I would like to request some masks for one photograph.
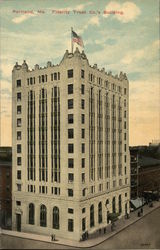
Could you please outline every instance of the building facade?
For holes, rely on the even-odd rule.
[[[0,147],[0,227],[3,228],[7,229],[11,229],[12,221],[12,148],[10,147]]]
[[[138,187],[139,185],[138,180],[139,180],[138,176],[139,172],[138,157],[138,148],[136,147],[130,147],[130,161],[131,175],[130,179],[131,187],[131,199],[137,199],[138,197]]]
[[[48,62],[46,67],[42,68],[37,65],[30,71],[25,60],[21,66],[17,62],[12,71],[13,90],[13,108],[12,112],[13,122],[13,216],[13,230],[43,234],[54,234],[58,237],[79,240],[84,232],[93,233],[98,229],[106,227],[109,222],[107,218],[108,213],[117,212],[122,216],[129,211],[130,187],[130,166],[128,134],[129,84],[126,75],[122,73],[113,77],[112,72],[106,73],[104,68],[99,70],[96,64],[91,68],[84,52],[80,53],[77,48],[73,54],[66,51],[60,64],[55,66]]]

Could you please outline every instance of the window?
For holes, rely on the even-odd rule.
[[[124,150],[126,153],[126,144],[124,144]]]
[[[21,140],[21,131],[17,131],[17,140]]]
[[[124,90],[124,95],[126,95],[126,91],[127,92],[125,87]]]
[[[82,173],[82,183],[86,182],[85,181],[85,173]]]
[[[74,122],[74,118],[73,114],[68,114],[68,124],[73,124]]]
[[[17,165],[19,165],[20,167],[21,163],[21,157],[17,157]]]
[[[124,140],[126,140],[126,133],[124,133]]]
[[[21,206],[21,201],[16,201],[16,205],[18,206]]]
[[[127,197],[127,193],[125,193],[125,197]]]
[[[40,76],[42,77],[42,81],[44,84],[45,78],[44,80],[44,75]]]
[[[85,122],[85,115],[83,114],[81,114],[81,123],[84,124]]]
[[[124,118],[126,118],[126,111],[124,111]]]
[[[82,231],[85,231],[86,227],[86,219],[84,217],[82,220]]]
[[[74,105],[73,99],[69,99],[68,102],[68,109],[73,109],[73,105]]]
[[[73,219],[68,219],[68,230],[69,232],[73,232],[74,230],[74,223]]]
[[[69,173],[68,176],[68,182],[73,182],[74,180],[74,174],[73,173]]]
[[[74,166],[74,159],[73,158],[69,158],[68,161],[68,168],[73,168]]]
[[[84,140],[85,136],[85,129],[82,129],[81,132],[81,136]]]
[[[53,210],[53,228],[55,229],[59,229],[59,208],[58,207],[54,207]]]
[[[21,87],[21,80],[19,80],[21,79],[17,80],[17,87]]]
[[[98,205],[98,222],[101,223],[102,223],[102,203],[101,201]]]
[[[58,72],[58,80],[60,80],[60,72]]]
[[[17,108],[17,114],[21,114],[21,105],[18,105]]]
[[[124,99],[124,107],[126,107],[126,99]]]
[[[21,153],[21,144],[17,144],[17,153]]]
[[[71,70],[68,70],[68,78],[73,78],[73,69],[69,69]]]
[[[29,224],[33,225],[34,223],[34,216],[35,212],[34,205],[35,204],[31,203],[29,205]]]
[[[82,213],[85,213],[86,209],[85,211],[85,208],[82,208]]]
[[[21,118],[18,118],[17,121],[17,127],[21,127]]]
[[[81,108],[84,109],[85,109],[85,100],[83,98],[81,101]]]
[[[115,213],[116,213],[116,206],[115,197],[113,197],[112,202],[112,212]]]
[[[94,227],[94,205],[91,205],[90,210],[90,227]]]
[[[81,73],[81,78],[83,78],[84,80],[85,76],[85,72],[82,68]]]
[[[68,208],[68,213],[73,214],[74,213],[74,209],[70,208]]]
[[[21,184],[17,184],[17,191],[21,191]]]
[[[126,120],[124,123],[124,129],[126,129]]]
[[[81,162],[82,160],[82,168],[86,167],[85,166],[85,158],[82,158]]]
[[[82,196],[85,196],[86,194],[86,189],[85,187],[82,191]]]
[[[127,168],[125,166],[125,176],[127,173]]]
[[[19,169],[17,172],[17,179],[19,179],[20,181],[21,177],[21,171]]]
[[[18,92],[17,95],[17,101],[21,101],[21,92]]]
[[[69,84],[68,87],[68,94],[73,94],[73,84]]]
[[[69,197],[73,197],[73,189],[68,189],[68,195]]]
[[[68,153],[74,153],[74,144],[68,144]]]
[[[54,80],[57,80],[57,73],[54,73]]]
[[[81,86],[81,94],[84,94],[85,92],[85,85],[83,83]]]
[[[74,138],[74,129],[68,129],[68,138],[70,139]]]
[[[120,194],[119,196],[119,212],[121,215],[122,211],[122,199]]]
[[[47,226],[47,209],[45,205],[41,205],[40,208],[40,226],[45,227]]]
[[[82,153],[85,153],[85,145],[86,144],[82,143]]]

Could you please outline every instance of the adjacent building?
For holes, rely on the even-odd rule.
[[[65,52],[62,61],[57,65],[53,65],[49,61],[44,69],[36,65],[34,69],[30,70],[25,60],[21,66],[17,62],[13,69],[12,74],[13,111],[12,109],[13,133],[13,201],[12,206],[13,210],[13,230],[49,235],[54,234],[58,237],[64,237],[70,239],[80,240],[84,232],[88,231],[89,235],[102,228],[106,227],[109,222],[107,218],[107,214],[118,212],[122,216],[129,211],[130,189],[130,164],[128,134],[129,104],[129,83],[125,73],[113,76],[111,72],[106,73],[104,68],[100,70],[97,65],[91,66],[84,52],[80,53],[77,48],[74,53]]]
[[[139,173],[138,156],[138,148],[136,147],[130,147],[130,161],[131,177],[130,176],[131,184],[131,199],[136,199],[138,198],[138,194],[139,178]]]
[[[12,213],[12,148],[10,147],[0,147],[0,227],[8,229],[11,229]]]

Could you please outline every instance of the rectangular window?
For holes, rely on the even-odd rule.
[[[42,81],[44,84],[45,78],[44,80],[44,75],[40,76],[42,77]]]
[[[21,206],[21,201],[16,201],[16,205],[18,206]]]
[[[126,91],[127,92],[125,87],[124,90],[124,95],[126,95]]]
[[[68,189],[68,195],[69,197],[73,197],[73,189]]]
[[[124,133],[124,140],[126,140],[126,133]]]
[[[82,68],[81,73],[81,78],[84,79],[85,77],[85,72]]]
[[[86,194],[86,189],[85,187],[82,191],[82,196],[85,196]]]
[[[21,80],[19,80],[21,79],[17,80],[17,87],[21,87]]]
[[[21,153],[21,144],[17,144],[17,153]]]
[[[124,123],[124,129],[126,129],[126,120]]]
[[[68,182],[73,182],[74,180],[74,174],[73,173],[69,173],[68,176]]]
[[[68,139],[73,139],[74,137],[74,129],[68,129]]]
[[[17,157],[17,165],[20,166],[21,164],[21,157]]]
[[[17,184],[17,191],[21,191],[21,184]]]
[[[82,173],[82,183],[85,183],[85,173]]]
[[[17,131],[17,140],[21,140],[21,131]]]
[[[83,83],[81,86],[81,94],[85,94],[85,85]]]
[[[68,219],[68,230],[69,232],[73,232],[74,230],[74,223],[73,219]]]
[[[81,162],[82,160],[82,168],[86,167],[85,166],[85,158],[82,158]]]
[[[126,153],[126,144],[124,144],[124,150]]]
[[[126,111],[124,111],[124,118],[128,117],[126,115]]]
[[[128,156],[124,155],[124,160],[125,164],[127,161],[127,157]]]
[[[68,161],[68,168],[73,168],[74,166],[74,159],[73,158],[69,158]]]
[[[72,114],[68,114],[68,124],[73,124],[74,122],[74,115]]]
[[[68,153],[74,153],[74,144],[68,144]]]
[[[17,101],[21,101],[21,92],[18,92],[17,95]]]
[[[17,172],[17,179],[21,180],[21,171],[19,169]]]
[[[54,73],[54,80],[57,80],[57,73]]]
[[[83,142],[81,146],[82,146],[82,153],[85,153],[85,144]]]
[[[85,136],[85,129],[81,129],[81,136],[84,140]]]
[[[73,214],[74,213],[74,209],[70,208],[68,208],[68,213]]]
[[[18,118],[17,121],[17,127],[21,127],[21,118]]]
[[[68,94],[73,94],[73,84],[69,84],[68,87]]]
[[[73,78],[73,69],[69,69],[71,70],[68,70],[68,78]]]
[[[86,219],[84,217],[82,220],[82,231],[85,231],[86,227]]]
[[[86,209],[84,208],[82,208],[82,213],[85,213]]]
[[[17,114],[21,114],[21,105],[18,105],[17,108]]]
[[[73,109],[73,99],[69,99],[68,102],[68,109]]]
[[[81,108],[84,109],[85,109],[85,100],[83,98],[81,101]]]
[[[81,114],[81,123],[84,124],[85,122],[85,114]]]

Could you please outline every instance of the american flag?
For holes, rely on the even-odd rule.
[[[76,43],[82,47],[84,47],[83,41],[81,37],[77,35],[77,33],[72,30],[72,42],[75,43]]]

